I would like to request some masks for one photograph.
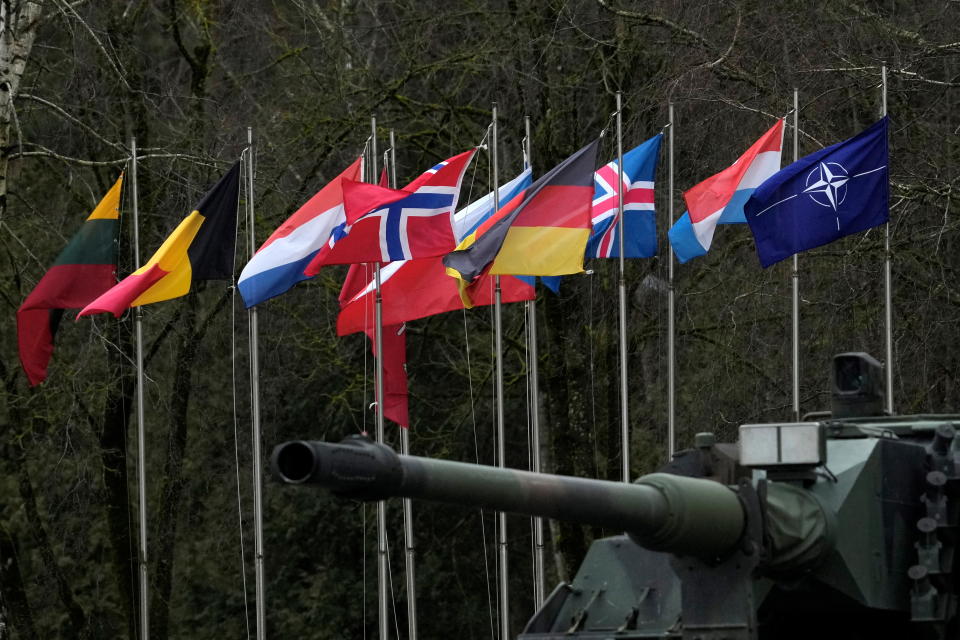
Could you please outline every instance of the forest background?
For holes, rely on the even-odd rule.
[[[125,165],[131,135],[139,143],[140,249],[145,259],[241,151],[250,125],[256,140],[256,235],[258,242],[361,152],[375,112],[383,150],[388,129],[395,129],[399,184],[482,140],[496,100],[500,111],[501,182],[520,172],[524,116],[530,116],[535,177],[599,134],[623,91],[625,150],[662,130],[670,101],[675,105],[676,189],[668,193],[665,148],[656,184],[661,257],[627,263],[631,464],[635,476],[655,469],[666,457],[666,243],[668,201],[682,214],[681,192],[726,166],[792,106],[792,89],[800,89],[800,155],[851,136],[879,118],[881,64],[889,65],[895,378],[895,406],[900,413],[957,410],[960,353],[953,349],[960,312],[957,204],[960,59],[957,1],[573,1],[299,0],[263,2],[188,0],[43,1],[1,0],[0,82],[0,638],[132,638],[136,629],[136,480],[132,317],[63,318],[47,383],[29,389],[17,359],[15,310]],[[181,299],[144,308],[152,638],[249,637],[253,610],[247,317],[230,283],[210,282]],[[699,430],[733,439],[737,424],[790,418],[790,269],[787,263],[761,270],[748,228],[720,226],[710,255],[676,268],[678,447],[689,446]],[[376,631],[374,509],[267,480],[264,491],[267,622],[270,637],[362,638]],[[543,448],[547,471],[599,478],[620,477],[616,262],[594,260],[587,274],[564,278],[560,294],[541,293],[538,304]],[[330,268],[259,310],[264,450],[292,437],[331,440],[371,428],[372,362],[364,337],[336,338],[334,326],[342,268]],[[479,309],[416,321],[407,326],[413,453],[465,461],[493,462],[491,312]],[[882,230],[876,229],[800,256],[802,410],[827,408],[829,359],[836,352],[862,349],[882,358]],[[492,514],[417,504],[414,508],[422,637],[494,638]],[[511,466],[529,466],[523,306],[505,308],[507,442]],[[518,630],[532,612],[529,520],[511,518],[512,627]],[[549,586],[570,577],[591,539],[609,532],[554,524],[549,528]],[[389,509],[395,628],[405,629],[400,508]],[[482,153],[465,180],[462,203],[489,190],[489,157]],[[129,196],[123,197],[120,274],[133,266]],[[601,162],[614,158],[613,136],[606,136]],[[238,270],[250,247],[239,241]],[[783,158],[793,157],[788,128]]]

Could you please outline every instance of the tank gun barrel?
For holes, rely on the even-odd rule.
[[[408,497],[554,519],[626,531],[646,548],[707,558],[722,555],[734,548],[742,535],[746,518],[736,491],[713,481],[658,473],[645,476],[631,484],[543,474],[396,454],[392,449],[361,436],[351,436],[339,444],[310,441],[293,441],[278,445],[271,454],[274,473],[286,483],[319,485],[339,496],[365,500],[379,500],[391,497]]]

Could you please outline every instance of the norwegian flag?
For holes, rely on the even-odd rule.
[[[315,275],[323,265],[368,262],[381,263],[445,255],[456,247],[453,225],[453,218],[464,174],[475,153],[475,149],[455,156],[434,166],[401,190],[389,189],[376,185],[343,180],[344,205],[346,220],[333,230],[327,243],[304,271],[307,276]]]
[[[619,258],[619,235],[621,226],[618,221],[619,193],[623,188],[624,217],[626,231],[624,237],[624,258],[651,257],[656,254],[656,231],[654,215],[654,182],[662,135],[661,133],[623,155],[623,182],[621,183],[617,164],[614,160],[598,170],[594,178],[595,189],[592,207],[592,233],[586,249],[586,256],[596,258]]]

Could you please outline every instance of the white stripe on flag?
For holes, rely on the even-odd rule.
[[[781,151],[768,151],[757,154],[738,185],[735,190],[755,189],[765,181],[780,170],[781,158]]]
[[[705,250],[709,250],[712,243],[712,238],[718,222],[723,212],[723,208],[712,213],[699,222],[693,222],[692,225],[694,233],[698,241]]]
[[[244,280],[251,276],[301,259],[320,249],[326,242],[335,226],[344,220],[343,207],[339,204],[292,230],[287,236],[279,238],[259,250],[243,269],[240,280]]]

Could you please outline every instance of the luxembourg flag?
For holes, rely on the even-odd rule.
[[[687,210],[669,231],[670,242],[678,259],[682,263],[706,254],[710,247],[717,224],[746,223],[743,207],[757,187],[780,170],[784,120],[780,119],[732,165],[719,173],[701,182],[684,193]]]
[[[247,309],[286,292],[297,283],[310,277],[303,273],[305,268],[326,242],[337,225],[345,222],[341,181],[345,179],[356,181],[362,180],[362,158],[358,158],[354,163],[317,193],[279,227],[261,247],[242,271],[238,283],[238,287]]]

